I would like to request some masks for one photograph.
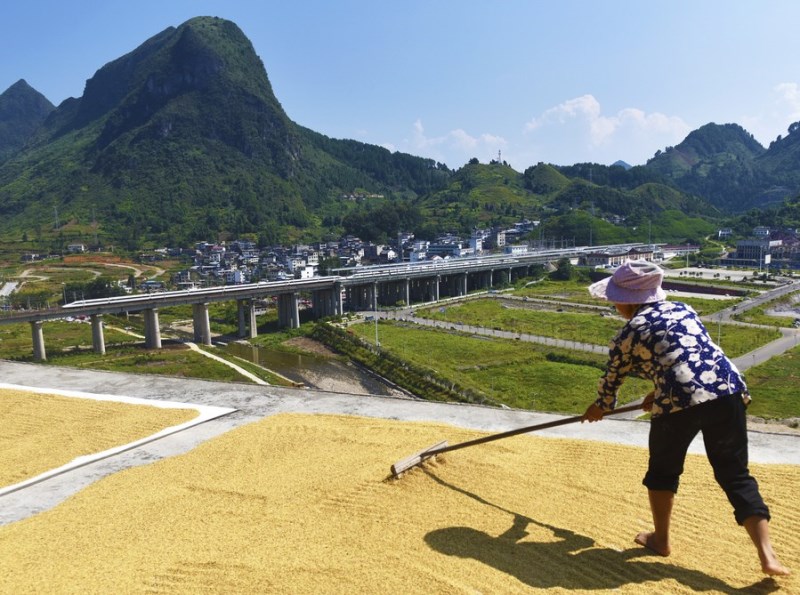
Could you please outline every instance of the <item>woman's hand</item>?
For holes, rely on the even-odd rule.
[[[594,422],[599,421],[603,418],[604,414],[604,410],[599,407],[596,403],[592,403],[587,409],[582,418],[581,422],[585,421]]]

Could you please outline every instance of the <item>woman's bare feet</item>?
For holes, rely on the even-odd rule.
[[[667,557],[671,554],[671,549],[669,543],[664,543],[658,538],[656,536],[654,532],[641,532],[635,537],[634,541],[638,544],[643,546],[661,556]]]
[[[762,563],[762,569],[764,573],[770,576],[788,576],[792,573],[788,568],[784,567],[781,563],[776,560],[766,563]]]
[[[771,545],[768,522],[766,518],[759,516],[751,516],[744,520],[743,524],[757,549],[762,569],[764,573],[770,576],[789,576],[790,570],[781,564]]]

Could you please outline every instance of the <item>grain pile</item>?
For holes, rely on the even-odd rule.
[[[516,593],[691,593],[772,592],[772,580],[762,581],[756,556],[743,530],[736,525],[703,457],[690,457],[675,513],[673,555],[669,560],[651,556],[631,541],[637,531],[651,528],[645,490],[640,483],[647,456],[644,449],[536,436],[522,436],[452,453],[395,481],[387,479],[389,464],[441,438],[459,442],[480,434],[443,426],[351,417],[283,414],[235,429],[181,456],[121,472],[100,481],[50,511],[0,529],[0,553],[4,575],[0,593]],[[752,466],[772,507],[774,541],[786,566],[800,570],[800,508],[796,496],[800,466]],[[786,592],[800,592],[796,577],[775,581]]]
[[[85,399],[27,391],[2,389],[0,393],[0,487],[12,485],[68,463],[78,457],[100,452],[138,440],[171,426],[180,424],[197,416],[197,411],[192,409],[164,409],[151,406]]]

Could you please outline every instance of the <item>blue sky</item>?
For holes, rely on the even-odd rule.
[[[0,29],[0,93],[22,77],[54,103],[82,95],[85,81],[106,63],[121,56],[164,29],[203,14],[233,20],[249,38],[264,63],[275,93],[291,120],[329,136],[354,139],[438,160],[455,169],[474,157],[485,163],[499,155],[518,171],[541,161],[562,164],[590,161],[609,164],[619,159],[641,165],[658,150],[679,143],[689,132],[709,122],[740,124],[766,146],[800,117],[800,3],[795,0],[673,0],[667,3],[636,0],[483,0],[405,0],[396,3],[377,0],[223,0],[139,0],[135,2],[29,0],[5,4]]]

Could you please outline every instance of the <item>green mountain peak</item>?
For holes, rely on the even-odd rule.
[[[42,124],[47,116],[55,109],[51,102],[40,93],[31,87],[24,79],[20,79],[0,95],[0,164],[15,153],[22,149],[31,138],[36,129]]]

